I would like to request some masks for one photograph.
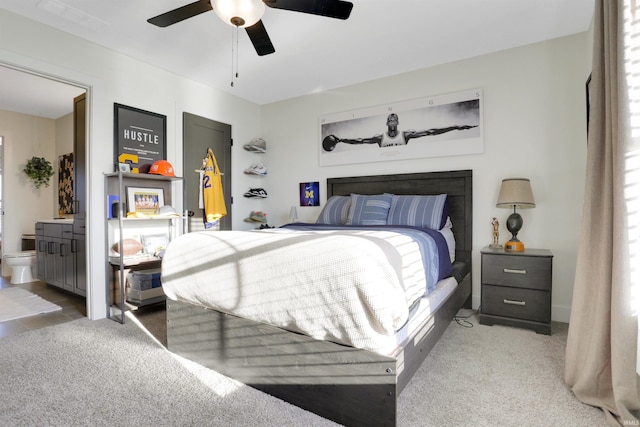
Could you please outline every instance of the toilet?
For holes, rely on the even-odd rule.
[[[8,267],[12,267],[12,274],[10,282],[12,284],[21,284],[35,281],[32,271],[32,267],[35,265],[36,257],[36,251],[33,250],[18,252],[4,254],[4,261]]]

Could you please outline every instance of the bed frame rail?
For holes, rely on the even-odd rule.
[[[396,426],[397,398],[450,323],[457,310],[470,300],[472,279],[468,276],[432,318],[425,322],[409,343],[391,357],[326,341],[319,341],[307,336],[191,304],[171,300],[167,300],[168,336],[168,350],[271,395],[346,426]]]
[[[257,389],[344,425],[395,425],[396,413],[396,359],[330,342],[318,341],[306,336],[190,304],[168,300],[167,304],[168,324],[168,348],[175,353]]]

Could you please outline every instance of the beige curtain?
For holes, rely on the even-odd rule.
[[[638,328],[636,303],[633,299],[630,257],[630,227],[637,229],[637,224],[629,224],[629,201],[625,194],[629,178],[627,167],[629,153],[632,148],[629,93],[625,67],[625,32],[625,16],[635,4],[636,0],[596,0],[594,15],[594,43],[592,77],[590,87],[591,101],[587,156],[587,172],[582,224],[566,353],[565,382],[582,402],[604,409],[608,425],[619,426],[638,425],[637,411],[640,407],[640,381],[636,371]]]

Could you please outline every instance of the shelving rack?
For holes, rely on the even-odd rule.
[[[106,300],[108,317],[121,323],[125,323],[125,312],[138,306],[153,304],[164,300],[164,296],[156,297],[140,302],[132,303],[126,301],[126,273],[130,270],[141,270],[159,268],[161,264],[161,259],[156,257],[144,257],[130,258],[126,257],[121,250],[117,256],[110,256],[112,244],[118,242],[122,249],[125,236],[125,229],[132,230],[158,227],[166,230],[170,240],[178,236],[179,230],[177,222],[180,217],[160,217],[154,216],[146,218],[127,218],[127,187],[159,188],[163,190],[164,205],[172,205],[173,184],[183,178],[149,174],[138,174],[119,171],[105,174],[105,195],[117,195],[119,199],[116,217],[105,219],[105,232],[107,245],[106,292]],[[112,208],[106,196],[105,205],[105,217]]]

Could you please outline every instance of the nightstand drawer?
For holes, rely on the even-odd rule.
[[[543,322],[549,322],[551,313],[551,293],[547,291],[487,285],[482,284],[482,313],[499,316]]]
[[[503,286],[527,288],[545,290],[551,290],[552,258],[548,257],[520,256],[505,256],[499,255],[483,254],[482,259],[482,283]]]

